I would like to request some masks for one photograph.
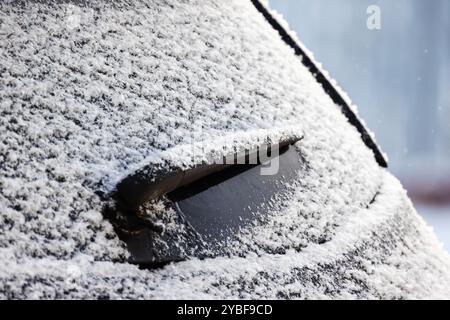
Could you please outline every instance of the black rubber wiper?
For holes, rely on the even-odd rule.
[[[119,183],[113,195],[114,203],[104,211],[113,224],[120,238],[126,243],[131,254],[131,262],[147,266],[157,266],[168,262],[181,260],[188,256],[204,257],[226,254],[228,240],[232,239],[240,230],[256,220],[261,220],[271,209],[271,198],[288,193],[288,186],[294,183],[304,162],[294,144],[302,138],[297,138],[281,141],[275,145],[264,145],[257,148],[228,156],[222,163],[202,164],[187,170],[160,170],[151,165],[145,167],[132,174]],[[264,175],[261,170],[276,161],[277,169],[274,174]],[[261,151],[266,155],[261,159]]]
[[[261,150],[266,149],[270,152],[271,145],[263,145],[257,147],[252,150],[248,150],[235,154],[226,156],[218,161],[214,161],[210,164],[200,164],[190,169],[186,170],[157,169],[151,164],[142,168],[124,179],[118,184],[117,189],[118,194],[123,202],[131,209],[137,208],[145,202],[156,199],[177,189],[183,187],[210,175],[217,174],[210,179],[217,179],[219,172],[227,170],[219,176],[225,178],[243,172],[262,163],[259,155]],[[288,146],[294,144],[302,138],[297,137],[284,140],[272,147],[278,148],[280,153],[284,152]],[[255,159],[254,163],[250,163],[251,158]],[[231,159],[235,160],[229,161]]]

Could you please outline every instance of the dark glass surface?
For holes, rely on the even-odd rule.
[[[287,146],[280,150],[278,174],[270,175],[261,175],[261,165],[235,165],[213,176],[209,176],[169,194],[168,198],[177,204],[179,209],[196,232],[200,234],[205,240],[223,240],[254,219],[266,214],[270,207],[270,199],[287,191],[286,183],[293,183],[296,179],[301,164],[299,155],[294,146]]]

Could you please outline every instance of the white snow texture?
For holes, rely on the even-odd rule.
[[[248,0],[168,0],[16,1],[2,0],[0,4],[0,298],[109,298],[115,299],[168,298],[298,298],[341,299],[450,298],[450,259],[431,230],[417,214],[399,182],[375,162],[374,155],[363,143],[360,136],[295,55]],[[192,131],[201,127],[201,144],[210,150],[226,145],[256,145],[259,139],[294,134],[305,136],[297,145],[305,163],[292,196],[269,219],[266,225],[256,226],[240,238],[241,246],[256,247],[245,257],[233,256],[202,260],[191,259],[155,270],[141,270],[127,262],[127,250],[102,215],[103,201],[98,192],[109,193],[120,179],[139,167],[168,157],[182,168],[188,162]],[[271,248],[271,253],[258,248]]]

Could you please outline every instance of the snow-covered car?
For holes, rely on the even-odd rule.
[[[450,298],[450,259],[432,231],[417,214],[400,183],[388,172],[386,159],[359,118],[354,105],[321,68],[279,16],[258,0],[143,0],[43,1],[5,0],[0,3],[0,298],[321,298]]]

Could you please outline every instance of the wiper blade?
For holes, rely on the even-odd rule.
[[[295,183],[304,161],[294,144],[302,138],[293,138],[274,145],[260,146],[252,150],[231,155],[225,158],[234,159],[233,165],[228,162],[223,163],[201,164],[190,169],[167,172],[161,175],[159,170],[154,171],[150,166],[142,168],[119,183],[113,195],[114,204],[105,210],[107,216],[113,224],[120,238],[126,243],[131,255],[131,262],[149,266],[156,266],[172,261],[179,261],[189,256],[206,257],[226,254],[228,250],[227,245],[242,229],[256,221],[262,221],[271,209],[271,199],[289,192],[287,185]],[[278,171],[272,175],[261,175],[261,169],[268,165],[266,160],[278,162]],[[260,158],[261,150],[267,153],[268,157]]]

